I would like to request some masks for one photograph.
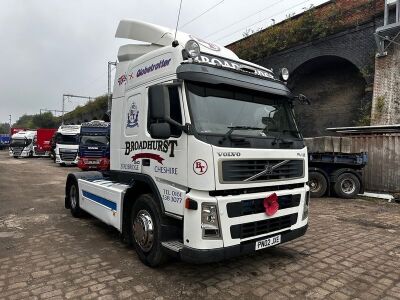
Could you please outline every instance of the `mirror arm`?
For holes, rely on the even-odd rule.
[[[193,129],[191,124],[187,123],[184,125],[183,125],[176,121],[170,118],[165,119],[166,122],[181,129],[184,132],[189,135],[193,135]]]

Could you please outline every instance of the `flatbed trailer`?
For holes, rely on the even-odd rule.
[[[359,194],[364,192],[364,188],[362,170],[366,165],[368,161],[368,154],[364,152],[358,153],[314,153],[312,152],[308,154],[309,162],[309,181],[311,197],[320,197],[327,195],[336,194],[336,196],[343,198],[352,198]]]

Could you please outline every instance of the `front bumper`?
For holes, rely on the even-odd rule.
[[[237,245],[227,247],[212,249],[196,249],[185,246],[181,249],[180,253],[180,257],[183,261],[196,264],[215,262],[239,256],[256,252],[255,247],[256,242],[279,234],[281,235],[281,242],[279,245],[302,236],[307,232],[308,224],[304,226],[297,229],[285,231],[260,238],[243,242]]]

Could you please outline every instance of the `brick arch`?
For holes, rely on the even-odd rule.
[[[360,70],[354,63],[340,56],[330,55],[321,55],[299,64],[292,74],[289,80],[288,85],[292,90],[294,94],[302,93],[309,97],[312,103],[312,106],[303,106],[297,105],[295,109],[300,129],[306,137],[312,136],[331,135],[325,129],[331,127],[353,126],[357,125],[361,118],[361,108],[366,100],[366,89],[367,83]]]

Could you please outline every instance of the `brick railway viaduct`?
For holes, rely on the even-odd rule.
[[[300,128],[305,136],[315,136],[328,134],[324,128],[346,126],[369,125],[371,114],[374,78],[375,56],[377,49],[374,35],[376,28],[383,25],[383,16],[384,6],[383,1],[360,0],[356,1],[340,0],[327,2],[313,9],[316,18],[323,19],[325,14],[330,14],[325,22],[337,18],[342,19],[337,24],[340,29],[326,35],[304,42],[300,42],[288,47],[283,46],[278,50],[274,49],[267,54],[262,56],[247,52],[248,47],[252,47],[254,51],[272,34],[280,31],[284,39],[288,29],[307,13],[302,14],[263,30],[229,45],[240,57],[272,69],[277,73],[284,66],[292,73],[287,85],[296,93],[303,93],[313,101],[311,106],[296,106],[295,110]],[[296,34],[296,28],[294,27],[291,34]]]

